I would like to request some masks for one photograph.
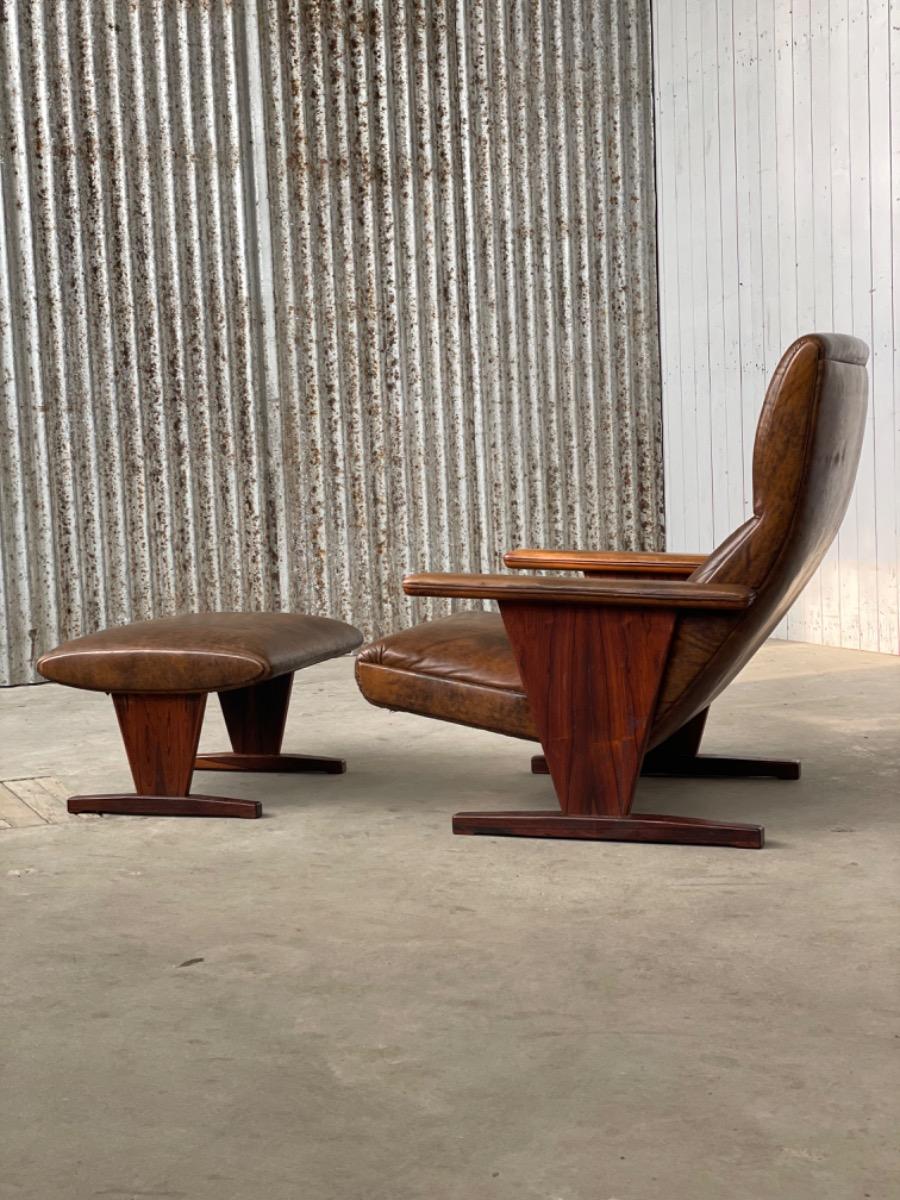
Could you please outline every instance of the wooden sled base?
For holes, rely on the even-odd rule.
[[[546,811],[509,811],[505,812],[462,812],[453,816],[453,833],[458,834],[508,836],[653,843],[687,844],[757,849],[764,845],[764,828],[756,825],[718,822],[695,818],[634,813],[624,816],[578,816]]]
[[[133,793],[70,797],[67,807],[70,813],[90,813],[156,816],[184,816],[256,819],[262,816],[262,804],[258,801],[202,795],[174,796],[158,796]]]
[[[774,778],[784,780],[796,780],[800,778],[801,764],[796,760],[776,760],[707,755],[669,759],[657,762],[653,759],[652,752],[646,756],[641,773],[644,777],[729,778]]]
[[[346,760],[295,754],[222,752],[210,754],[202,754],[197,757],[194,764],[196,770],[219,770],[245,772],[344,774],[346,770]]]
[[[651,751],[645,758],[640,774],[645,777],[722,778],[774,778],[784,780],[796,780],[800,778],[802,764],[795,760],[776,760],[707,755],[686,756],[676,758],[654,759]],[[546,759],[541,754],[531,759],[531,769],[533,774],[549,774]]]

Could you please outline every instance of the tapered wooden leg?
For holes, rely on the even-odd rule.
[[[674,612],[664,609],[635,609],[500,601],[502,613],[560,805],[560,812],[460,813],[453,818],[455,833],[634,841],[654,841],[754,847],[762,846],[763,833],[760,827],[630,813],[674,625]]]
[[[199,755],[195,763],[196,769],[251,772],[304,773],[340,774],[346,770],[346,762],[340,759],[281,753],[293,677],[292,672],[253,686],[220,693],[219,698],[233,751]]]
[[[188,796],[193,772],[193,764],[206,705],[206,693],[186,694],[116,694],[113,699],[136,789],[139,794],[178,797]]]
[[[630,810],[675,619],[670,609],[601,608],[587,605],[501,602],[501,610],[563,814],[574,816],[622,816]]]
[[[232,747],[235,753],[276,755],[281,751],[293,681],[293,673],[288,673],[249,687],[220,692],[219,699]]]
[[[207,816],[257,818],[262,814],[260,802],[221,797],[189,795],[190,785],[206,700],[206,693],[183,694],[115,694],[113,698],[136,790],[134,794],[125,794],[72,797],[68,803],[69,812],[85,812],[171,816]]]
[[[648,753],[647,758],[656,755],[663,759],[693,757],[697,755],[709,714],[709,707],[698,713],[667,739]]]
[[[640,774],[651,777],[714,778],[775,778],[785,780],[800,779],[801,765],[798,761],[711,755],[700,755],[698,751],[709,711],[708,707],[699,713],[674,734],[646,754]],[[549,774],[545,758],[541,755],[531,758],[532,774]]]
[[[642,774],[655,773],[652,769],[653,765],[676,760],[694,759],[697,755],[709,712],[707,707],[699,713],[678,730],[665,741],[646,754],[642,767]],[[540,755],[532,758],[532,774],[550,774],[544,756]]]

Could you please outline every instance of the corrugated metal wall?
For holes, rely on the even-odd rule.
[[[0,0],[0,404],[2,408],[2,676],[5,681],[29,680],[34,653],[67,636],[133,618],[199,608],[307,608],[350,618],[370,632],[398,626],[417,614],[398,592],[401,573],[411,568],[496,568],[500,551],[513,544],[649,547],[659,544],[661,500],[649,0],[490,2],[220,0]]]
[[[871,346],[869,424],[854,498],[840,534],[817,575],[792,609],[781,632],[797,640],[900,653],[900,593],[898,589],[900,501],[900,260],[895,249],[900,231],[900,3],[893,0],[675,0],[655,6],[661,314],[666,458],[667,530],[671,549],[708,550],[745,519],[751,507],[750,454],[767,379],[784,348],[801,332],[834,329],[857,334]]]

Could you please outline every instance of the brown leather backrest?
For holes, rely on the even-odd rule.
[[[866,420],[868,347],[856,338],[831,333],[802,336],[786,350],[769,384],[757,429],[753,458],[754,511],[752,517],[724,541],[690,577],[695,581],[744,584],[757,592],[753,605],[742,614],[717,616],[685,615],[680,621],[660,697],[651,744],[657,744],[708,705],[734,677],[780,621],[821,562],[844,517],[855,482]]]

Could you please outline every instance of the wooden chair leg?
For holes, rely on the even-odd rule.
[[[646,755],[642,769],[642,775],[694,778],[736,778],[767,777],[794,781],[800,777],[800,763],[795,760],[775,760],[698,754],[709,710],[708,708],[699,713],[683,727]]]
[[[340,759],[281,753],[293,678],[292,672],[255,685],[218,694],[233,751],[199,755],[195,762],[195,769],[251,772],[304,773],[340,774],[346,770],[346,762]]]
[[[709,707],[698,713],[667,739],[648,753],[646,758],[656,755],[666,759],[693,757],[697,755],[709,714]]]
[[[710,755],[702,755],[698,752],[709,710],[708,708],[699,713],[668,739],[648,752],[645,756],[641,771],[642,776],[653,777],[714,778],[775,778],[785,780],[800,779],[801,765],[797,760],[779,760]],[[534,756],[531,762],[532,773],[549,774],[544,756]]]
[[[760,827],[636,813],[631,808],[674,625],[674,612],[664,609],[596,608],[587,605],[510,602],[499,603],[559,802],[561,812],[460,813],[454,817],[453,832],[602,840],[647,841],[761,847],[764,833]]]
[[[183,694],[114,694],[113,699],[135,785],[135,793],[72,797],[68,803],[69,812],[84,812],[170,816],[208,816],[254,818],[261,816],[260,802],[221,797],[189,794],[195,758],[206,701],[206,693]]]

